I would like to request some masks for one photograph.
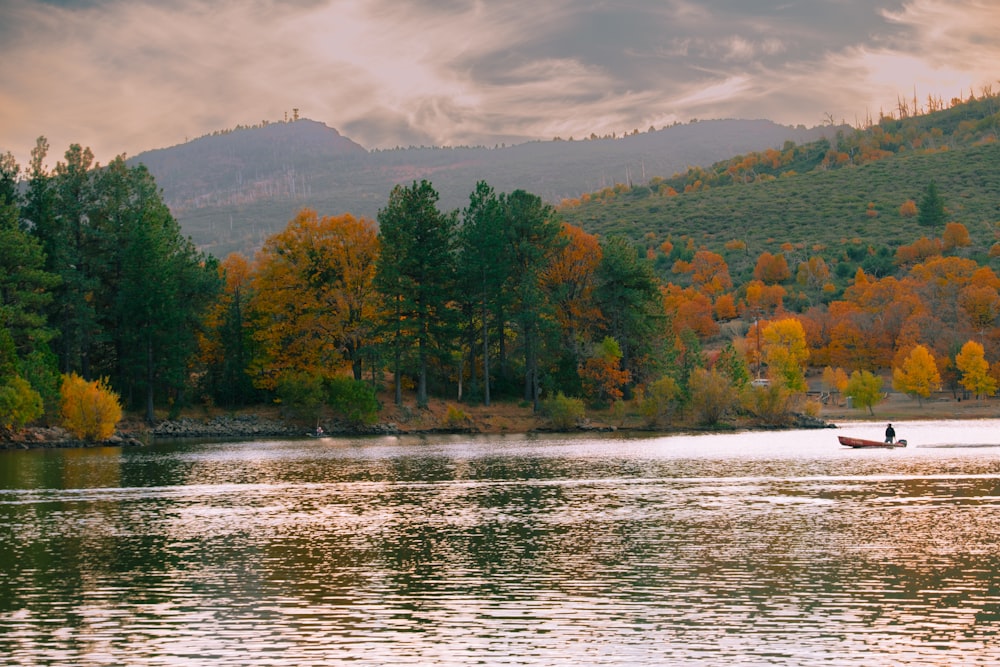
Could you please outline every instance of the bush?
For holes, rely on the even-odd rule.
[[[697,368],[692,372],[689,383],[691,397],[690,406],[695,419],[701,424],[710,426],[718,423],[737,406],[737,392],[728,379],[716,370],[709,371],[703,368]]]
[[[584,417],[585,412],[583,400],[565,396],[561,391],[554,397],[543,401],[542,406],[543,412],[551,421],[554,428],[561,429],[566,429],[576,426]]]
[[[680,388],[674,378],[666,376],[649,385],[646,389],[643,396],[639,399],[639,411],[646,425],[652,427],[661,425],[669,420],[677,406],[680,396]]]
[[[377,421],[379,406],[374,389],[370,384],[340,375],[339,377],[329,378],[326,382],[328,405],[346,421],[353,425],[372,424]]]
[[[446,428],[453,429],[465,426],[468,422],[469,418],[465,412],[459,408],[453,405],[448,405],[447,412],[444,418],[444,427]]]
[[[41,416],[44,411],[42,398],[38,392],[33,389],[27,381],[20,377],[13,376],[0,386],[0,427],[9,429],[14,428],[18,429]]]
[[[294,418],[314,423],[319,417],[320,409],[324,402],[325,396],[322,377],[304,372],[289,372],[282,375],[277,382],[276,393],[284,411]]]
[[[74,373],[63,376],[61,388],[61,405],[62,425],[77,438],[89,441],[101,441],[110,438],[123,415],[118,395],[109,388],[105,379],[88,382]]]

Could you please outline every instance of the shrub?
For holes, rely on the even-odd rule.
[[[674,378],[666,376],[650,384],[639,401],[639,412],[648,426],[656,426],[668,421],[674,412],[680,396],[680,388]]]
[[[118,395],[109,388],[105,379],[88,382],[74,373],[63,376],[61,391],[62,401],[61,405],[62,425],[77,438],[89,441],[101,441],[110,438],[122,416],[122,411]]]
[[[39,393],[33,389],[27,381],[20,377],[14,376],[8,378],[7,382],[0,386],[0,426],[7,429],[20,428],[41,416],[44,412],[42,399]]]
[[[690,405],[693,415],[700,424],[707,425],[716,425],[736,407],[737,401],[737,393],[727,377],[715,370],[708,371],[703,368],[697,368],[692,373],[689,380],[689,387],[691,396]]]
[[[279,378],[276,387],[276,394],[284,412],[297,419],[313,422],[319,418],[320,409],[324,402],[325,397],[322,377],[304,372],[287,372]]]
[[[453,405],[448,405],[447,411],[444,420],[444,427],[453,429],[461,427],[467,424],[468,420],[467,414],[459,408]]]
[[[370,384],[348,377],[342,376],[328,379],[326,383],[327,389],[327,402],[342,418],[353,425],[372,424],[377,420],[379,407],[374,388]]]
[[[553,427],[560,429],[566,429],[577,425],[584,417],[585,412],[583,401],[577,398],[567,397],[561,391],[555,396],[542,402],[543,413],[551,420]]]

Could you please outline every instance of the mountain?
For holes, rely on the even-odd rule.
[[[836,132],[834,127],[811,128],[782,126],[766,120],[720,120],[702,121],[618,137],[540,141],[511,146],[479,147],[417,147],[370,151],[323,124],[306,118],[214,133],[180,145],[141,153],[128,162],[145,164],[163,190],[164,199],[185,232],[201,248],[221,258],[233,250],[251,254],[270,235],[282,230],[299,209],[309,206],[323,215],[350,214],[374,218],[394,185],[427,178],[440,194],[440,206],[446,210],[463,208],[477,181],[484,180],[501,193],[523,188],[554,204],[617,184],[643,183],[654,177],[669,177],[694,165],[707,165],[739,154],[813,141]]]

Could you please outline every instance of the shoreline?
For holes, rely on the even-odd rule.
[[[438,400],[422,410],[409,406],[389,406],[380,413],[381,422],[367,427],[347,428],[332,420],[320,420],[328,437],[395,435],[562,433],[613,432],[663,434],[700,432],[707,433],[743,430],[773,430],[838,428],[837,422],[901,422],[931,420],[1000,419],[1000,399],[964,400],[942,396],[920,402],[899,394],[891,394],[872,413],[843,405],[824,405],[816,418],[799,417],[789,424],[775,426],[739,420],[710,428],[698,427],[689,424],[652,428],[612,415],[610,411],[595,411],[589,419],[571,429],[553,429],[548,420],[520,404],[495,404],[491,406],[470,406]],[[153,427],[134,417],[124,420],[112,438],[99,442],[80,441],[60,427],[31,427],[0,436],[0,451],[46,448],[103,447],[139,447],[170,440],[189,439],[223,439],[238,440],[259,437],[306,437],[313,430],[299,422],[285,419],[273,408],[263,407],[235,413],[191,414],[172,419],[160,419]]]

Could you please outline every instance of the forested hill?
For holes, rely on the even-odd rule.
[[[177,146],[143,153],[128,162],[146,164],[163,190],[165,200],[184,230],[198,246],[221,258],[235,249],[250,254],[269,235],[282,230],[299,209],[309,206],[325,216],[346,213],[374,218],[394,185],[427,178],[441,195],[440,206],[448,210],[465,206],[477,180],[485,180],[500,192],[524,189],[552,203],[618,184],[643,183],[656,176],[669,177],[694,165],[707,165],[743,152],[782,148],[788,142],[807,143],[835,132],[835,128],[787,127],[763,120],[716,120],[695,122],[615,137],[566,138],[507,146],[438,148],[420,147],[368,151],[320,122],[301,119],[215,133]]]
[[[968,230],[972,244],[962,252],[983,262],[997,263],[995,244],[1000,236],[1000,96],[960,102],[949,108],[901,119],[886,118],[866,129],[840,131],[833,137],[782,151],[772,150],[734,155],[707,168],[693,168],[670,178],[654,178],[642,184],[604,189],[564,203],[559,212],[564,220],[604,237],[620,233],[644,245],[665,277],[678,259],[688,259],[701,247],[724,255],[736,281],[747,280],[760,253],[783,253],[791,267],[813,256],[822,257],[843,279],[852,277],[859,266],[876,276],[892,273],[897,249],[924,236],[940,240],[946,222],[959,222]],[[918,207],[932,181],[944,204],[945,220],[933,228],[921,224]]]

